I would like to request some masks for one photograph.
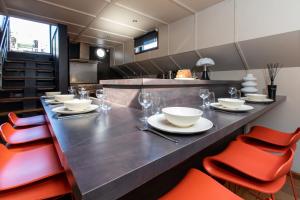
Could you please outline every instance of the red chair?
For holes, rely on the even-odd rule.
[[[25,143],[32,142],[44,139],[48,139],[51,138],[48,128],[46,125],[42,125],[30,128],[16,129],[13,128],[10,123],[5,123],[0,126],[0,133],[3,139],[7,144],[12,145],[20,144]]]
[[[27,185],[13,189],[5,191],[0,191],[0,200],[22,200],[29,199],[27,200],[40,199],[48,199],[62,196],[71,193],[71,189],[69,184],[64,174],[60,174],[53,177],[46,179]]]
[[[241,198],[230,191],[213,179],[207,175],[200,171],[196,169],[191,169],[179,184],[165,195],[159,198],[159,200],[199,200],[203,199],[216,200],[243,200]]]
[[[17,127],[28,126],[32,126],[41,125],[46,123],[45,119],[43,115],[39,115],[30,117],[22,118],[17,117],[16,113],[10,112],[8,115],[9,120],[13,125]]]
[[[291,148],[282,155],[274,155],[240,141],[233,141],[224,151],[217,155],[205,158],[203,163],[205,168],[211,175],[227,181],[262,193],[271,194],[272,199],[274,199],[274,194],[280,190],[285,183],[286,177],[291,168],[294,155],[294,152]]]
[[[11,189],[30,184],[61,173],[64,171],[59,161],[53,145],[50,144],[41,146],[11,149],[7,149],[4,145],[0,145],[0,191],[8,190]]]
[[[297,142],[300,138],[300,128],[299,128],[293,133],[287,133],[261,126],[256,126],[252,127],[249,133],[245,135],[241,135],[237,137],[237,141],[238,140],[261,149],[266,151],[273,152],[283,153],[290,149],[296,150],[296,144]],[[295,185],[292,173],[293,172],[289,171],[289,174],[292,187],[294,196],[296,199],[297,194],[296,193]]]
[[[293,133],[286,133],[275,130],[261,126],[254,126],[249,133],[244,135],[240,135],[237,139],[267,151],[276,152],[280,152],[282,153],[291,148],[294,150],[296,149],[296,144],[297,142],[300,138],[300,128],[299,128]]]

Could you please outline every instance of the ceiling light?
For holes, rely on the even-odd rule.
[[[100,58],[104,58],[106,55],[106,53],[104,49],[100,48],[96,50],[96,55]]]

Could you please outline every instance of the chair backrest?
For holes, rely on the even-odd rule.
[[[240,140],[231,142],[227,148],[222,152],[214,156],[209,157],[206,159],[207,167],[218,167],[213,165],[220,165],[223,169],[227,168],[251,177],[264,181],[271,181],[276,179],[282,176],[287,174],[291,168],[294,155],[294,150],[290,149],[282,155],[275,155],[252,146],[248,144],[238,141]]]
[[[297,143],[300,138],[300,128],[298,128],[293,135],[291,139],[291,144],[293,144]]]
[[[9,112],[8,115],[9,121],[14,125],[18,119],[18,116],[13,112]]]
[[[281,164],[282,162],[281,167],[280,165],[278,169],[274,175],[274,179],[278,178],[287,174],[288,174],[288,173],[291,169],[293,161],[294,155],[294,150],[290,148],[289,150],[284,153],[284,154],[280,156]]]
[[[0,128],[1,136],[2,136],[5,141],[6,139],[5,137],[13,133],[14,131],[15,133],[15,130],[10,123],[6,122],[4,123],[1,125],[0,124]]]

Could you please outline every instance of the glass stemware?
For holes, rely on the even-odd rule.
[[[205,102],[206,98],[208,98],[209,94],[209,90],[207,89],[200,89],[199,91],[199,95],[202,100],[202,106],[200,107],[205,108],[206,107]]]
[[[234,98],[236,96],[237,90],[235,87],[229,87],[228,89],[228,93],[229,93],[231,98]]]
[[[215,103],[215,93],[213,92],[209,92],[209,97],[208,95],[207,99],[205,103],[207,108],[208,107],[209,109],[210,105],[210,104]]]
[[[76,88],[73,86],[69,86],[68,90],[69,94],[77,95],[76,94]]]
[[[152,96],[150,92],[143,92],[143,91],[139,93],[138,99],[139,103],[142,107],[143,108],[143,112],[144,116],[139,120],[146,122],[147,122],[148,116],[148,108],[152,105],[153,101]]]

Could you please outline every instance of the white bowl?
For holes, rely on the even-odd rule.
[[[62,102],[74,99],[74,95],[72,94],[66,94],[64,95],[55,95],[54,98],[56,101],[61,102]]]
[[[218,102],[223,106],[229,108],[238,108],[244,104],[245,102],[245,100],[238,99],[228,98],[218,98]]]
[[[92,101],[93,100],[83,99],[74,99],[72,100],[64,101],[64,105],[68,110],[77,111],[81,111],[87,109],[91,105]]]
[[[56,92],[45,92],[45,95],[48,97],[52,97],[56,95],[60,95],[62,93],[58,91],[54,91]]]
[[[188,127],[193,125],[194,124],[199,120],[203,113],[201,110],[187,107],[166,107],[168,108],[163,108],[162,111],[164,114],[167,120],[172,124],[179,127]]]
[[[246,94],[246,98],[247,97],[253,100],[263,100],[267,98],[267,95],[263,94]]]

